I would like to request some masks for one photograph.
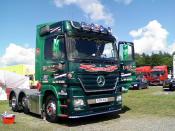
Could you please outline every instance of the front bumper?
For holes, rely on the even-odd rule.
[[[161,85],[161,83],[159,82],[151,82],[148,84],[155,86]]]
[[[163,85],[163,81],[162,81],[158,79],[156,80],[152,80],[148,83],[151,85],[156,86]]]
[[[69,104],[68,114],[68,118],[79,118],[84,117],[97,115],[111,113],[113,112],[117,112],[121,110],[122,106],[122,96],[121,92],[105,92],[97,93],[99,92],[92,94],[85,94],[81,88],[70,88],[69,92],[70,96],[69,99],[71,100]],[[74,101],[76,99],[80,99],[84,100],[84,105],[79,106],[75,106]]]
[[[117,112],[121,110],[122,108],[122,100],[120,103],[115,101],[111,102],[113,101],[109,102],[108,102],[93,104],[89,104],[85,106],[83,110],[77,110],[77,111],[73,109],[70,113],[68,117],[69,118],[80,118],[84,117],[97,115],[110,113],[115,112]],[[93,101],[88,101],[91,102]]]
[[[78,115],[71,116],[67,117],[72,119],[86,117],[93,116],[105,114],[112,113],[116,112],[116,113],[121,111],[121,107],[120,109],[117,109],[109,111],[101,112],[89,114],[79,115]]]

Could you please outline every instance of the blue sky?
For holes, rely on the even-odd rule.
[[[94,23],[101,24],[105,26],[110,26],[113,30],[113,34],[118,37],[119,40],[134,41],[136,45],[136,52],[141,53],[145,52],[158,51],[159,49],[163,51],[172,52],[172,49],[175,49],[175,31],[174,27],[175,23],[175,16],[174,12],[175,6],[175,0],[24,0],[2,0],[0,6],[0,27],[1,31],[0,38],[0,63],[9,64],[6,59],[13,61],[11,55],[19,55],[19,51],[13,54],[13,50],[8,48],[18,48],[18,50],[27,49],[33,49],[35,46],[35,33],[36,25],[41,23],[58,21],[67,19],[69,20],[84,21],[88,23]],[[13,46],[9,47],[11,43]],[[140,49],[141,46],[144,49]],[[15,63],[19,63],[19,61]]]

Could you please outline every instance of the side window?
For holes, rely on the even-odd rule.
[[[62,38],[58,38],[60,39],[53,37],[51,38],[46,38],[45,42],[44,51],[44,55],[45,59],[60,59],[64,58],[64,39]]]
[[[119,54],[120,60],[124,61],[133,60],[133,55],[132,48],[134,48],[130,45],[126,44],[120,44],[119,47]]]

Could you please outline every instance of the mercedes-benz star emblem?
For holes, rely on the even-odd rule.
[[[105,80],[104,76],[98,76],[97,78],[97,82],[98,86],[102,87],[103,86],[105,85]]]

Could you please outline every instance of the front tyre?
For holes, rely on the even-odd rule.
[[[47,121],[54,123],[57,122],[58,118],[57,113],[57,100],[55,96],[53,95],[51,95],[46,98],[45,108],[45,112]]]

